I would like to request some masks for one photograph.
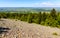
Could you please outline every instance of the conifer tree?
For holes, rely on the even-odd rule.
[[[56,10],[53,8],[51,11],[51,16],[54,18],[52,19],[56,19]]]
[[[41,12],[39,12],[38,17],[38,24],[40,24],[42,20],[41,18],[42,16]]]

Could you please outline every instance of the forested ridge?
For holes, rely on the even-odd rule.
[[[36,13],[29,13],[31,12],[25,13],[20,12],[22,13],[11,13],[9,12],[10,13],[3,12],[5,13],[0,12],[0,18],[4,18],[17,19],[23,21],[25,21],[29,23],[35,23],[40,24],[46,26],[56,27],[60,28],[60,13],[59,12],[55,12],[57,11],[53,8],[50,13],[43,12],[42,14],[42,12]]]

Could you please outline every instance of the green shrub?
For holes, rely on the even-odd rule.
[[[42,20],[41,25],[45,25],[45,22],[43,21]]]
[[[53,34],[54,35],[58,35],[55,31]]]
[[[45,24],[46,25],[54,27],[57,27],[58,23],[58,21],[54,19],[50,18],[48,19],[46,19]]]

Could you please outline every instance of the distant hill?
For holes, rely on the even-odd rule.
[[[12,12],[19,11],[17,12],[22,11],[33,11],[40,12],[41,11],[48,12],[52,11],[50,10],[54,8],[53,7],[0,7],[0,11],[8,11],[6,12],[10,11],[14,11]],[[55,7],[56,10],[59,11],[60,11],[60,7]]]

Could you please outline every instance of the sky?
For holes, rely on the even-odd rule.
[[[60,7],[60,0],[0,0],[0,7]]]

